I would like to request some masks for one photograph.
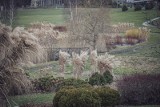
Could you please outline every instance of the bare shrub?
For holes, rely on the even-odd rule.
[[[124,76],[122,80],[118,81],[117,85],[121,96],[121,100],[122,104],[124,104],[139,105],[160,104],[160,81],[160,74],[133,74],[135,75],[125,76]]]

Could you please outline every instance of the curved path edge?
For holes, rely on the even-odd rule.
[[[148,27],[156,27],[158,26],[152,25],[151,26],[150,22],[160,19],[160,17],[155,17],[157,18],[151,19],[150,21],[146,21],[141,25]]]

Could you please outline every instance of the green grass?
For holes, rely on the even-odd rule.
[[[53,98],[55,94],[53,93],[37,93],[39,94],[34,94],[22,95],[11,97],[9,99],[10,101],[12,106],[17,106],[18,105],[19,106],[25,104],[43,104],[47,103],[48,104],[52,104]]]
[[[17,12],[15,19],[14,26],[28,26],[30,23],[39,21],[40,22],[49,22],[51,23],[61,25],[59,24],[64,24],[65,20],[65,15],[63,11],[63,9],[48,8],[46,9],[19,9]]]
[[[116,24],[120,22],[124,22],[133,23],[135,24],[135,26],[141,27],[143,22],[150,20],[148,19],[152,19],[156,17],[157,17],[157,15],[156,10],[152,9],[154,10],[149,10],[145,11],[147,10],[136,11],[135,12],[133,8],[129,8],[129,10],[125,12],[123,12],[122,13],[121,8],[117,9],[111,9],[111,22],[112,24]],[[152,29],[152,32],[160,32],[160,30],[156,28],[152,27],[149,28]]]
[[[154,10],[150,10],[144,11],[146,10],[138,11],[134,11],[132,7],[130,10],[130,7],[128,11],[124,12],[121,11],[121,8],[118,9],[111,9],[111,15],[112,23],[116,24],[117,23],[122,22],[135,23],[136,26],[142,26],[142,24],[145,20],[155,18],[156,16],[156,11]]]

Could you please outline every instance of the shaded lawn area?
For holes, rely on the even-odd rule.
[[[12,106],[12,107],[16,106],[20,106],[26,104],[52,104],[53,98],[55,94],[56,93],[41,93],[35,94],[37,93],[34,94],[22,95],[10,97],[9,99]]]
[[[65,23],[65,14],[63,13],[63,9],[59,8],[59,9],[52,8],[49,8],[45,9],[18,9],[17,13],[15,18],[14,27],[17,26],[28,26],[30,23],[39,21],[40,22],[49,22],[55,24],[60,25]]]

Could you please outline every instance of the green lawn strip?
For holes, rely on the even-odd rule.
[[[65,15],[63,11],[63,9],[48,8],[46,9],[21,9],[17,10],[17,12],[14,23],[14,27],[19,26],[27,26],[31,23],[39,21],[40,22],[47,22],[52,23],[58,25],[64,24],[65,22]]]
[[[30,94],[26,95],[12,96],[8,99],[10,100],[12,106],[14,106],[18,105],[18,106],[26,104],[43,104],[47,103],[48,104],[52,104],[53,98],[55,94],[56,93],[39,93],[35,94]]]
[[[156,10],[152,9],[153,10],[148,10],[134,11],[134,9],[133,8],[129,8],[129,10],[125,12],[123,12],[122,13],[121,8],[117,9],[111,9],[110,16],[111,14],[111,22],[112,24],[116,24],[120,22],[122,23],[126,22],[129,23],[133,23],[136,25],[134,26],[141,27],[142,27],[143,22],[147,21],[156,17],[157,17],[157,15]],[[159,29],[155,27],[147,27],[152,30],[150,31],[152,32],[156,32],[160,33],[160,29]]]
[[[150,19],[157,17],[156,15],[156,11],[154,9],[152,10],[146,10],[148,11],[144,10],[138,11],[134,11],[134,8],[129,8],[129,10],[125,12],[122,12],[121,8],[117,8],[119,9],[111,9],[111,22],[114,24],[121,22],[124,22],[135,23],[136,26],[142,26],[142,23],[147,20]]]
[[[122,67],[118,67],[113,69],[113,73],[116,75],[127,75],[136,73],[136,70],[132,68]]]

